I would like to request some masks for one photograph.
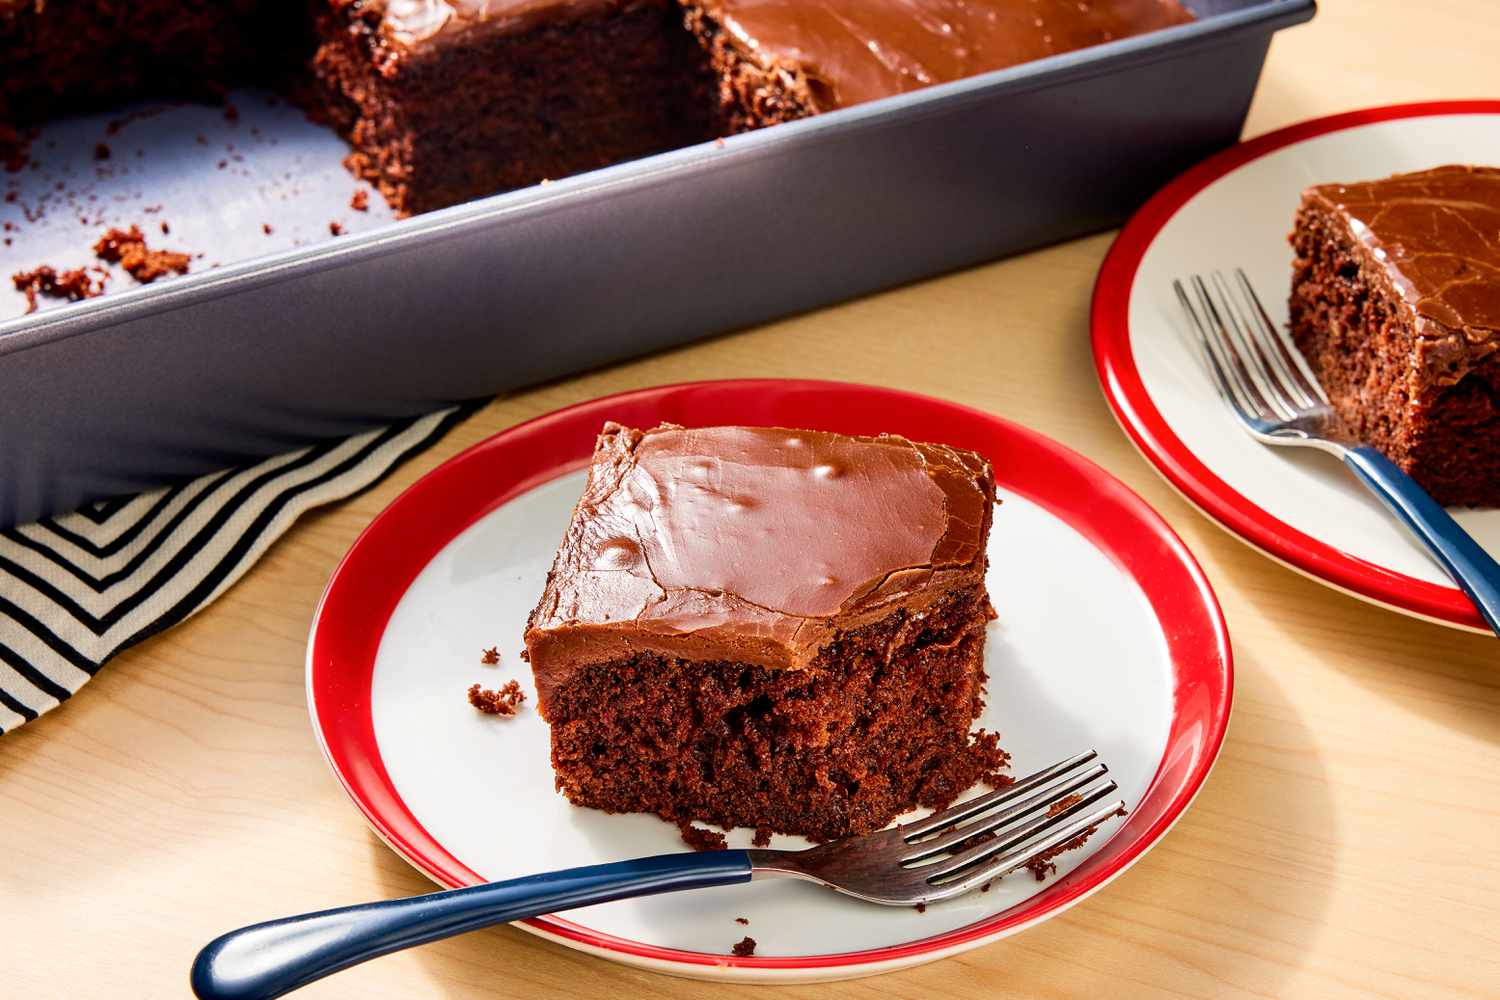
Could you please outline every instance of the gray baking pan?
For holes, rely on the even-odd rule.
[[[1273,31],[1314,16],[1314,0],[1189,0],[1198,22],[394,222],[375,195],[367,214],[348,207],[355,183],[340,169],[341,143],[264,98],[248,98],[234,123],[219,109],[171,107],[142,120],[84,119],[50,128],[36,146],[41,168],[14,175],[20,195],[0,211],[28,210],[0,261],[8,272],[41,263],[81,264],[102,222],[137,221],[156,244],[200,251],[191,274],[0,322],[0,525],[21,522],[464,399],[495,393],[1113,226],[1172,175],[1238,138]],[[44,182],[56,193],[45,218],[35,218]],[[91,161],[100,140],[110,145],[108,160]],[[73,187],[47,172],[70,171]],[[349,231],[333,239],[330,221]]]

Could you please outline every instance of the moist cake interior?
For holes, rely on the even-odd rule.
[[[552,733],[553,761],[559,788],[574,804],[615,812],[647,812],[679,824],[697,820],[728,828],[747,827],[826,840],[877,830],[915,805],[941,808],[981,780],[1000,785],[1008,758],[991,737],[969,738],[970,723],[984,707],[982,657],[987,604],[981,587],[956,593],[921,619],[899,610],[881,621],[843,634],[806,670],[771,669],[732,661],[692,661],[646,653],[603,661],[556,691],[546,710]]]

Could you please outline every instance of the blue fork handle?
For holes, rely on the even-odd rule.
[[[1411,478],[1381,453],[1366,445],[1347,450],[1345,461],[1356,475],[1427,547],[1473,603],[1493,631],[1500,636],[1500,565],[1435,501]]]
[[[622,898],[745,882],[751,878],[751,865],[745,850],[728,850],[664,855],[630,861],[584,867],[407,898],[344,907],[275,920],[232,931],[212,941],[196,956],[191,973],[191,987],[200,1000],[270,1000],[344,968],[391,952],[495,924]]]

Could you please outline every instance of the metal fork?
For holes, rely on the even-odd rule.
[[[1105,778],[1108,768],[1089,751],[913,823],[796,851],[752,849],[673,854],[573,869],[413,897],[345,907],[280,919],[236,930],[215,939],[198,954],[191,972],[191,985],[200,1000],[270,1000],[337,971],[378,956],[487,926],[617,899],[745,882],[754,877],[788,877],[813,881],[870,902],[896,906],[924,905],[959,895],[1057,852],[1125,809],[1114,781]]]
[[[1215,387],[1240,423],[1254,438],[1268,445],[1313,447],[1337,456],[1426,547],[1471,600],[1493,631],[1500,635],[1500,566],[1464,529],[1411,478],[1376,449],[1351,440],[1290,339],[1273,324],[1243,269],[1236,268],[1233,292],[1221,273],[1215,271],[1207,281],[1200,275],[1191,275],[1192,297],[1179,279],[1172,286],[1197,338]]]

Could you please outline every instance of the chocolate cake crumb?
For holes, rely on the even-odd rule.
[[[330,221],[328,227],[332,236],[340,236],[343,232],[343,225],[337,221]]]
[[[956,854],[997,838],[997,834],[993,831],[981,831],[955,845],[950,849],[950,853]]]
[[[160,229],[163,235],[170,235],[170,227],[167,221],[163,220],[160,224]]]
[[[742,925],[748,925],[749,923],[748,918],[742,916],[735,918],[735,922]]]
[[[99,268],[80,268],[59,272],[46,264],[29,271],[17,272],[11,276],[16,289],[24,294],[28,303],[27,314],[35,312],[38,307],[38,296],[67,299],[72,302],[101,295],[109,274]],[[94,278],[90,277],[89,270],[95,271],[100,277]]]
[[[356,211],[364,212],[368,210],[369,198],[369,194],[368,189],[360,188],[354,192],[350,202],[350,208]]]
[[[757,826],[752,842],[752,846],[759,847],[766,847],[770,844],[773,831],[768,826]]]
[[[262,226],[263,233],[266,235],[271,235],[273,232],[273,227],[268,223],[263,223]]]
[[[680,834],[684,842],[695,851],[722,850],[726,848],[727,842],[723,834],[713,830],[693,826],[691,823],[683,822],[679,827]]]
[[[752,956],[755,952],[757,942],[753,938],[746,936],[739,942],[732,946],[732,954],[737,957],[747,957]]]
[[[1065,852],[1079,848],[1096,832],[1097,827],[1090,827],[1075,837],[1040,855],[1025,866],[1031,871],[1038,882],[1043,881],[1049,875],[1055,874],[1057,870],[1053,859]],[[1071,808],[1083,800],[1083,795],[1074,792],[1051,804],[1045,814],[1049,817],[1054,817]]]
[[[95,145],[94,156],[95,160],[108,160],[111,156],[111,148],[106,144],[101,142]]]
[[[987,881],[986,883],[982,884],[980,888],[980,892],[986,892],[990,891],[992,883]]]
[[[97,258],[110,263],[117,263],[140,283],[148,283],[171,273],[187,274],[190,264],[190,255],[181,252],[149,249],[139,226],[133,224],[128,230],[113,228],[105,232],[93,247]]]
[[[1040,855],[1024,866],[1031,870],[1037,882],[1044,881],[1048,875],[1056,874],[1057,869],[1053,859],[1066,852],[1082,847],[1096,831],[1097,827],[1090,827],[1075,837]]]
[[[497,690],[483,689],[480,684],[473,684],[468,690],[468,701],[477,709],[486,714],[505,716],[515,716],[519,706],[526,698],[515,679],[508,681]]]
[[[926,904],[922,902],[918,902],[913,908],[920,914],[925,913],[927,908]]]
[[[1082,795],[1078,793],[1072,793],[1055,802],[1047,809],[1047,817],[1054,817],[1072,807],[1082,801]]]
[[[487,665],[494,665],[499,663],[500,657],[498,646],[494,646],[482,651],[480,664]]]

